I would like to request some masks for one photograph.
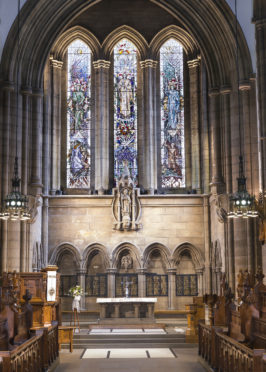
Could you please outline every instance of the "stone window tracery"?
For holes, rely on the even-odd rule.
[[[67,85],[67,188],[90,188],[91,157],[91,140],[90,136],[91,124],[91,49],[82,41],[78,39],[70,44],[67,50],[68,78]]]
[[[183,47],[175,39],[170,39],[164,43],[160,49],[160,87],[161,109],[161,168],[162,172],[161,179],[161,183],[162,187],[167,189],[185,187],[185,170],[184,127],[184,107],[183,103],[184,99],[183,84]]]

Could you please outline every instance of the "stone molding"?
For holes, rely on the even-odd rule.
[[[158,64],[158,61],[150,59],[147,59],[143,61],[140,61],[140,65],[142,69],[150,67],[151,68],[156,68]]]
[[[100,59],[101,60],[94,61],[93,64],[94,68],[97,69],[103,68],[108,69],[110,68],[111,62],[109,61],[104,60]]]

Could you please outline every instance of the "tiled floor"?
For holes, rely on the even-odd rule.
[[[174,358],[176,357],[172,350],[168,348],[129,348],[125,349],[115,348],[116,349],[110,348],[105,349],[86,349],[83,355],[82,354],[82,359],[95,358],[123,358],[121,359],[128,358],[128,359],[135,358]]]
[[[67,350],[62,350],[60,353],[60,365],[56,368],[55,372],[75,372],[79,371],[81,372],[85,371],[92,372],[166,372],[203,372],[205,371],[201,365],[197,361],[197,348],[191,348],[187,349],[172,349],[176,357],[170,358],[160,357],[158,352],[155,348],[151,353],[150,358],[124,358],[114,358],[98,357],[101,353],[101,348],[94,352],[95,358],[81,359],[81,357],[84,352],[82,349],[76,350],[72,353]],[[127,349],[123,349],[123,353],[127,354]]]

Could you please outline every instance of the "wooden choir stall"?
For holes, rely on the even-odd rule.
[[[60,323],[60,316],[59,285],[60,274],[57,274],[57,266],[49,266],[40,272],[20,273],[13,272],[3,273],[0,284],[0,372],[17,371],[40,371],[47,370],[56,363],[58,355],[58,323]]]

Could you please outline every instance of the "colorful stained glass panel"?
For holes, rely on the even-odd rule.
[[[185,187],[185,165],[184,142],[184,121],[183,88],[183,48],[176,40],[170,39],[160,48],[160,79],[161,101],[161,153],[162,187],[170,189],[175,188]]]
[[[135,47],[128,39],[122,39],[114,48],[114,177],[117,185],[117,183],[122,174],[124,164],[127,164],[132,178],[137,184],[137,99],[137,52]]]
[[[69,45],[67,53],[68,67],[68,81],[67,104],[67,188],[90,188],[90,183],[91,158],[90,143],[91,113],[91,52],[88,46],[80,40],[76,40]]]

